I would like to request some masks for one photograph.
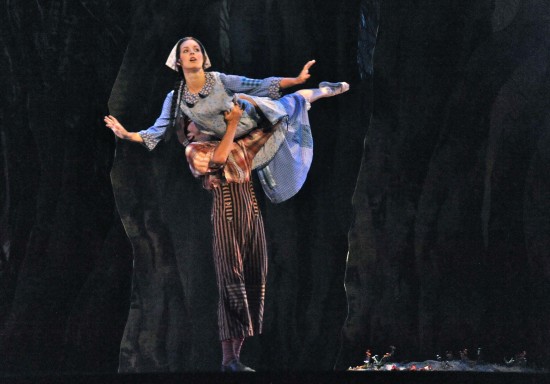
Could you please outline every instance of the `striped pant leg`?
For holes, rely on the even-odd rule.
[[[254,276],[262,273],[244,265],[248,265],[257,245],[251,241],[250,235],[254,232],[255,224],[258,220],[254,207],[255,200],[248,184],[232,183],[213,189],[214,198],[212,215],[213,229],[213,243],[216,272],[219,292],[218,321],[221,340],[239,337],[252,336],[255,332],[255,326],[258,322],[256,313],[252,318],[250,312],[246,282],[247,276],[254,282],[263,280]],[[258,299],[254,299],[255,304]]]
[[[250,227],[246,234],[248,246],[245,249],[247,253],[244,256],[243,268],[250,315],[255,334],[260,334],[262,330],[264,307],[266,282],[267,278],[268,258],[267,247],[263,219],[257,203],[252,183],[249,183],[248,186],[253,206],[253,211],[254,215],[252,219],[249,223]]]

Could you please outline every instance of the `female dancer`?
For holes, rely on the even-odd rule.
[[[304,83],[310,77],[309,69],[316,61],[307,62],[297,78],[286,78],[274,77],[258,80],[215,72],[204,72],[210,65],[210,61],[202,44],[195,38],[187,37],[178,41],[167,60],[166,64],[180,74],[181,79],[166,97],[161,115],[151,128],[135,133],[127,132],[114,116],[105,116],[105,123],[118,137],[132,141],[143,143],[151,151],[161,139],[171,134],[176,118],[185,117],[194,122],[201,132],[220,138],[225,134],[225,124],[223,112],[230,110],[234,102],[238,102],[243,110],[243,114],[237,126],[236,137],[240,137],[258,126],[264,120],[275,126],[274,132],[254,159],[253,168],[257,170],[264,191],[271,201],[278,202],[286,200],[299,191],[304,182],[310,167],[312,158],[312,139],[307,112],[310,104],[320,98],[333,96],[347,91],[350,87],[346,82],[334,83],[322,82],[317,89],[304,89],[280,98],[280,89]]]

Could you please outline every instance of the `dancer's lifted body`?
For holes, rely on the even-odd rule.
[[[202,132],[219,139],[223,137],[225,130],[224,112],[231,109],[236,100],[244,111],[237,127],[236,138],[241,137],[265,121],[274,126],[274,134],[255,157],[253,168],[257,169],[265,194],[274,202],[280,202],[288,199],[298,192],[304,182],[311,164],[313,144],[307,111],[311,103],[321,98],[333,96],[346,91],[350,88],[347,83],[321,83],[316,89],[302,89],[281,98],[279,90],[304,83],[310,76],[309,69],[316,61],[312,60],[306,63],[299,75],[295,78],[272,77],[260,80],[214,72],[204,72],[210,66],[210,62],[202,44],[196,39],[188,37],[179,40],[168,58],[167,65],[178,72],[181,77],[174,90],[166,97],[161,115],[151,128],[138,132],[128,132],[113,115],[105,117],[106,124],[120,138],[144,144],[151,150],[163,139],[176,120],[181,117],[192,120]]]

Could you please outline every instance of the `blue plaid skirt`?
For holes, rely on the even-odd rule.
[[[273,135],[255,157],[253,167],[257,172],[264,191],[268,198],[274,203],[279,203],[289,199],[299,191],[304,183],[311,165],[313,154],[313,140],[308,115],[308,104],[302,95],[293,93],[276,100],[257,97],[252,97],[265,115],[270,119],[270,115],[273,111],[271,104],[276,103],[285,110],[285,116],[276,123],[274,127],[275,131]],[[269,104],[265,106],[264,101]]]

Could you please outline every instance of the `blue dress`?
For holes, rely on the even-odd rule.
[[[206,86],[197,94],[191,94],[185,90],[182,99],[178,101],[179,107],[177,112],[185,115],[195,122],[201,131],[219,139],[224,135],[226,128],[223,112],[232,109],[234,96],[243,93],[254,101],[264,116],[274,127],[274,133],[254,159],[253,167],[257,172],[264,192],[272,202],[277,203],[287,200],[298,192],[304,183],[311,164],[313,153],[313,143],[308,115],[309,104],[301,95],[291,94],[281,97],[279,83],[282,78],[272,77],[260,80],[214,72],[206,72]],[[162,113],[153,126],[145,130],[138,132],[143,139],[145,146],[151,151],[162,138],[170,120],[170,110],[173,94],[172,90],[164,101]],[[243,136],[258,126],[261,118],[254,106],[246,100],[235,99],[244,109],[237,128],[236,138]]]

